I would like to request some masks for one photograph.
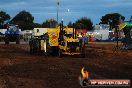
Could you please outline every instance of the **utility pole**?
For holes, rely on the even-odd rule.
[[[131,15],[130,21],[132,22],[132,17]]]
[[[59,0],[57,2],[57,23],[58,25],[58,21],[59,9],[59,3],[60,5]]]

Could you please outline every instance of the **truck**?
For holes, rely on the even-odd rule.
[[[13,24],[9,24],[6,31],[5,32],[5,44],[9,44],[9,42],[16,42],[16,44],[20,44],[20,30],[18,25]]]
[[[82,57],[85,57],[85,44],[83,40],[78,38],[76,38],[75,33],[75,28],[71,28],[65,27],[63,26],[63,22],[61,22],[60,26],[59,26],[56,28],[49,28],[45,29],[45,31],[46,33],[41,34],[43,35],[36,36],[32,36],[32,38],[29,43],[30,47],[30,54],[34,54],[38,53],[36,54],[52,55],[56,55],[60,57],[64,56],[65,55],[78,55]]]

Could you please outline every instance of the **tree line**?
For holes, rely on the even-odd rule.
[[[6,22],[6,23],[19,25],[19,27],[23,30],[31,30],[36,27],[46,27],[44,28],[54,27],[52,28],[56,27],[57,23],[57,21],[53,19],[49,19],[45,20],[42,24],[36,23],[34,23],[34,18],[31,13],[24,10],[20,12],[17,15],[11,19],[10,15],[3,11],[0,11],[0,29],[5,22]],[[119,20],[123,20],[124,22],[125,18],[123,15],[122,15],[118,13],[109,13],[111,14],[107,14],[101,17],[99,25],[100,24],[110,24],[110,25],[112,28],[119,24]],[[93,22],[91,21],[92,20],[86,17],[83,17],[79,19],[74,23],[70,22],[66,25],[69,27],[73,27],[73,26],[78,29],[83,29],[92,30],[93,28]]]

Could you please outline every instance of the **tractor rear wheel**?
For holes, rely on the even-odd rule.
[[[20,44],[20,40],[16,40],[16,44]]]
[[[16,35],[16,44],[20,44],[20,36],[18,35]]]
[[[30,54],[34,54],[33,43],[32,39],[30,42],[29,40],[30,50]]]
[[[5,44],[9,44],[9,41],[5,41]]]
[[[59,49],[58,54],[60,58],[61,58],[63,54],[62,55],[62,51],[63,50]]]
[[[9,39],[8,35],[5,35],[5,44],[9,44]]]

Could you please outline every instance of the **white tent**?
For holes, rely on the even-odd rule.
[[[109,32],[110,26],[107,24],[101,24],[99,25],[95,25],[95,29],[93,33],[95,35],[99,37],[98,39],[104,40],[108,40],[109,38],[109,34],[110,30]]]

